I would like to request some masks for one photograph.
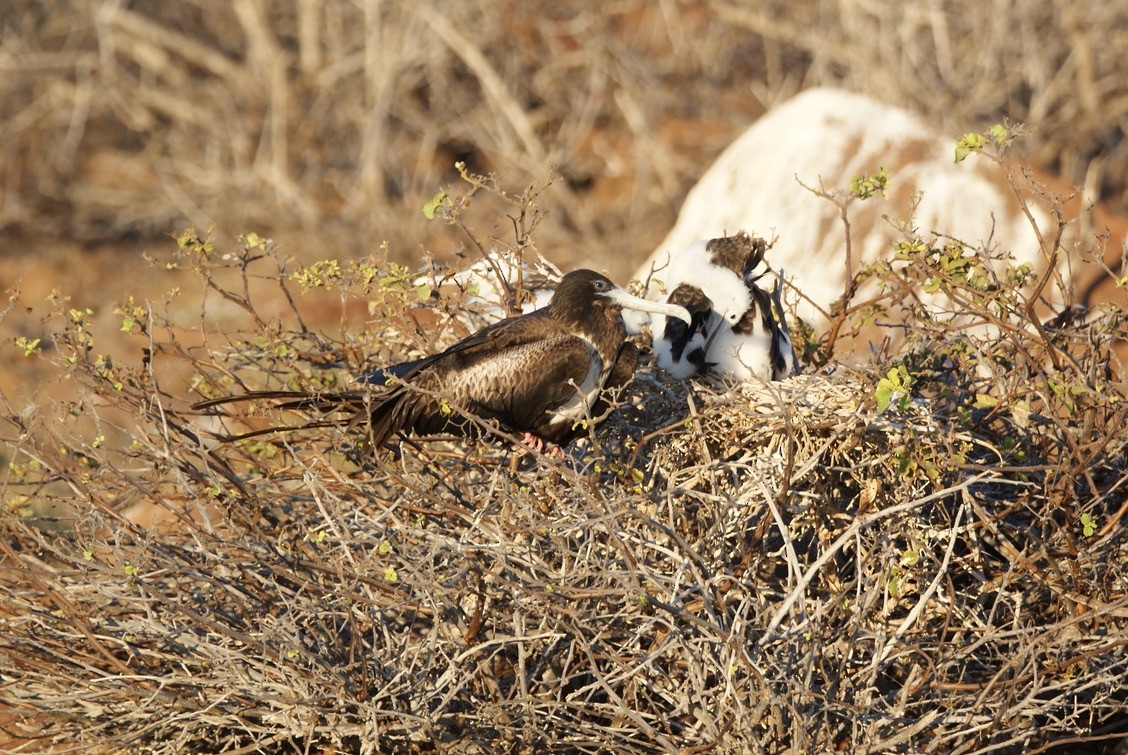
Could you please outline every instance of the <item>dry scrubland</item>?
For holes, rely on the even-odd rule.
[[[1124,206],[1128,179],[1121,127],[1128,106],[1128,11],[1043,2],[951,3],[951,12],[902,10],[902,3],[624,4],[596,13],[527,4],[353,5],[234,1],[227,10],[189,4],[8,3],[0,14],[5,265],[59,236],[96,243],[217,222],[218,236],[149,243],[152,269],[130,259],[100,281],[69,255],[57,267],[60,298],[23,295],[1,309],[0,362],[12,373],[58,384],[33,406],[4,394],[0,631],[0,713],[5,749],[103,746],[109,751],[827,751],[1114,751],[1128,727],[1128,605],[1124,402],[1106,365],[1119,319],[1041,329],[1024,316],[1035,282],[1020,271],[997,280],[918,239],[907,239],[898,276],[943,289],[1003,335],[989,339],[922,310],[890,311],[913,335],[888,362],[756,388],[668,382],[644,366],[623,408],[580,443],[564,465],[526,455],[515,460],[509,443],[414,442],[376,461],[345,432],[322,431],[220,445],[211,436],[281,419],[250,405],[221,420],[189,411],[193,399],[267,385],[333,389],[367,366],[429,351],[459,336],[459,293],[419,289],[405,265],[497,243],[568,266],[587,260],[623,278],[666,232],[681,196],[714,154],[765,106],[807,84],[836,83],[919,108],[956,135],[1005,114],[1033,124],[1025,155]],[[843,357],[827,337],[804,343],[814,362]],[[443,185],[452,199],[429,223],[418,210]],[[141,511],[162,523],[151,528],[123,515]],[[452,171],[456,159],[467,163],[472,184]]]

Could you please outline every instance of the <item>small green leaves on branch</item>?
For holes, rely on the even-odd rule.
[[[293,272],[290,277],[301,285],[304,293],[316,288],[322,288],[331,289],[333,283],[341,278],[342,272],[338,260],[334,259],[316,261],[302,270]]]
[[[214,252],[214,246],[209,232],[207,239],[201,239],[194,229],[187,229],[177,237],[177,244],[180,251],[188,254],[206,259],[210,258]]]
[[[1003,147],[1014,138],[1015,134],[1008,128],[1001,124],[995,124],[987,130],[986,134],[975,132],[968,133],[956,141],[955,156],[955,162],[960,163],[972,153],[980,152],[989,142]]]
[[[136,326],[141,333],[146,332],[146,311],[144,307],[136,304],[132,295],[127,303],[123,304],[114,309],[114,314],[122,316],[122,323],[121,332],[129,333],[133,333]]]
[[[22,336],[14,338],[14,344],[17,348],[22,349],[25,357],[31,357],[33,354],[37,354],[41,351],[40,346],[40,339],[31,339]]]
[[[429,220],[433,220],[438,209],[447,203],[448,196],[446,192],[439,190],[430,201],[424,204],[422,211],[425,217]]]
[[[891,404],[895,402],[899,410],[904,411],[909,408],[911,401],[911,390],[913,379],[903,364],[900,364],[889,370],[886,377],[879,380],[875,393],[878,412],[884,412]]]
[[[955,163],[961,162],[971,154],[980,151],[985,143],[985,139],[983,135],[979,133],[967,133],[957,141],[955,152]]]
[[[875,193],[880,193],[884,199],[888,197],[887,191],[889,180],[886,167],[881,166],[878,171],[869,175],[861,174],[856,174],[851,177],[850,193],[854,196],[863,200],[870,199]]]
[[[988,394],[978,393],[972,406],[977,409],[990,409],[998,405],[998,399]]]
[[[270,243],[270,239],[265,239],[253,232],[237,236],[237,242],[243,246],[246,250],[257,249],[261,251],[266,251],[267,247]]]

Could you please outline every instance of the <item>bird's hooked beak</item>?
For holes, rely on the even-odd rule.
[[[615,303],[622,308],[638,311],[656,313],[678,318],[688,324],[692,324],[692,319],[689,311],[682,306],[663,302],[656,302],[640,298],[632,295],[620,288],[616,287],[605,293],[601,294]]]

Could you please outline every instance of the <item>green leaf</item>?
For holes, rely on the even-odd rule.
[[[894,598],[899,598],[901,593],[901,571],[895,567],[887,571],[885,582],[888,593]]]
[[[378,547],[378,553],[381,555],[386,555],[392,551],[393,547],[387,540],[382,540]]]
[[[877,407],[879,413],[884,412],[888,407],[891,401],[892,395],[892,389],[879,383],[879,384],[875,392]]]
[[[1097,522],[1093,516],[1087,512],[1081,515],[1080,519],[1083,529],[1083,533],[1086,538],[1091,537],[1095,534],[1097,527]]]
[[[1001,124],[994,124],[987,132],[988,136],[995,142],[999,144],[1005,144],[1012,138],[1012,134],[1006,127]]]
[[[978,409],[985,409],[994,407],[998,404],[998,400],[994,397],[987,394],[977,394],[973,406]]]
[[[957,141],[955,152],[955,162],[958,163],[963,161],[968,155],[981,150],[985,143],[985,139],[983,134],[971,132],[965,135]]]
[[[875,397],[879,413],[885,411],[895,398],[899,407],[902,411],[907,409],[910,403],[910,391],[912,383],[912,379],[904,365],[899,365],[889,370],[886,377],[879,380],[875,393]]]
[[[854,174],[851,179],[850,190],[853,195],[863,200],[868,199],[879,191],[883,197],[887,197],[888,178],[887,169],[882,165],[877,172],[869,175],[861,174]]]
[[[448,196],[444,191],[440,191],[434,195],[433,199],[423,206],[422,211],[425,217],[429,220],[433,220],[435,216],[437,209],[444,204]]]
[[[398,574],[396,570],[391,566],[387,566],[384,570],[383,574],[385,581],[393,583],[398,581]]]
[[[14,343],[16,347],[22,349],[25,357],[29,357],[40,351],[39,345],[40,343],[40,339],[28,339],[25,337],[21,336],[14,339]]]

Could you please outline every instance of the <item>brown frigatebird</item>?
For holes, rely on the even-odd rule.
[[[439,353],[362,376],[361,381],[382,387],[329,394],[283,391],[253,392],[201,402],[192,408],[207,409],[224,403],[257,399],[280,399],[282,409],[306,409],[345,415],[341,421],[315,421],[296,428],[270,428],[234,437],[243,438],[279,430],[342,425],[364,430],[374,450],[398,433],[424,435],[443,433],[478,436],[488,433],[484,421],[494,420],[501,429],[522,435],[524,442],[540,450],[547,444],[564,445],[577,437],[589,422],[598,421],[607,408],[605,393],[623,387],[633,376],[639,354],[627,340],[621,311],[625,308],[667,315],[691,323],[690,313],[681,306],[633,297],[604,276],[590,270],[576,270],[563,277],[546,308],[491,324]]]

